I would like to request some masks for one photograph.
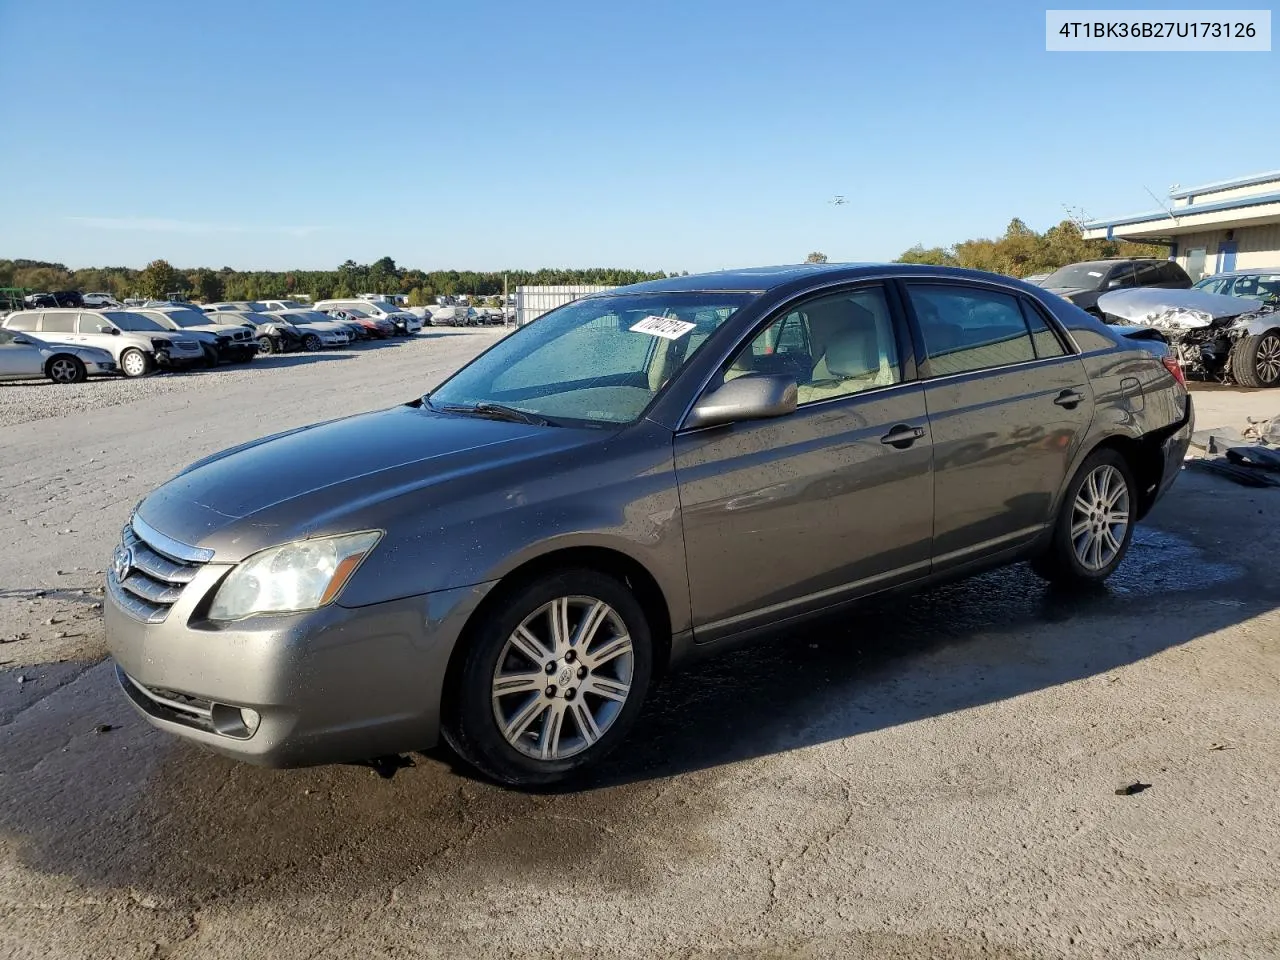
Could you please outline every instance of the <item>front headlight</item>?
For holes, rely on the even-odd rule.
[[[381,531],[367,531],[345,535],[297,541],[264,550],[239,563],[223,582],[214,598],[209,614],[210,619],[227,621],[241,619],[254,614],[289,613],[317,609],[335,600],[361,563],[382,536]]]

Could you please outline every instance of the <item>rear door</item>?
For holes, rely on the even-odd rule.
[[[823,295],[786,308],[726,362],[707,390],[733,377],[772,372],[792,373],[799,384],[799,408],[789,416],[678,432],[675,447],[695,631],[700,644],[927,574],[933,520],[932,457],[923,386],[916,380],[892,286],[876,283]]]
[[[39,334],[42,339],[53,343],[72,344],[81,342],[82,338],[78,337],[76,333],[76,318],[79,311],[62,309],[53,309],[43,311]]]
[[[905,282],[933,440],[934,502],[933,570],[940,571],[1025,545],[1050,523],[1053,500],[1092,418],[1093,394],[1084,369],[1064,334],[1029,299],[1010,289],[962,282]]]

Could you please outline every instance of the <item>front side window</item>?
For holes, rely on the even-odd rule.
[[[760,373],[785,373],[797,379],[799,405],[837,398],[901,382],[902,376],[893,324],[883,287],[873,286],[821,297],[800,305],[768,326],[737,354],[724,372],[724,380]]]
[[[1163,281],[1162,268],[1160,263],[1141,263],[1136,265],[1137,283],[1140,286],[1146,286],[1155,285]]]
[[[595,296],[568,304],[515,331],[426,397],[430,407],[484,413],[484,405],[499,405],[537,419],[583,422],[588,425],[623,424],[637,420],[665,385],[670,382],[713,332],[754,296],[736,293],[660,293]]]
[[[123,331],[136,332],[162,332],[167,329],[151,319],[131,311],[104,311],[102,315],[111,323]]]
[[[1108,277],[1106,286],[1107,290],[1134,287],[1136,284],[1134,267],[1130,264],[1125,264],[1114,269]]]
[[[945,376],[1036,360],[1036,352],[1031,335],[1017,301],[1013,296],[988,290],[950,285],[908,284],[909,297],[920,325],[930,376]]]

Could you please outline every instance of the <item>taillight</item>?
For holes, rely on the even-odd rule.
[[[1162,363],[1178,382],[1184,386],[1186,385],[1185,375],[1177,354],[1169,353],[1162,358]]]

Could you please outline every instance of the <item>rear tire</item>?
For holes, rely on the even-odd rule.
[[[1232,374],[1238,384],[1245,387],[1266,388],[1280,386],[1280,329],[1271,329],[1259,335],[1247,335],[1241,338],[1232,349],[1230,356]]]
[[[128,348],[121,353],[120,360],[120,368],[126,377],[135,378],[143,376],[150,372],[152,364],[150,358],[140,350],[135,348]]]
[[[1065,586],[1081,586],[1101,583],[1121,564],[1132,538],[1137,502],[1137,490],[1128,462],[1115,449],[1103,448],[1093,452],[1080,467],[1067,488],[1054,525],[1052,539],[1046,551],[1031,560],[1032,569],[1045,580]]]
[[[80,383],[87,379],[87,372],[83,362],[73,355],[56,355],[50,359],[46,365],[45,374],[52,382],[62,384]]]
[[[547,573],[503,592],[474,625],[454,687],[456,695],[446,709],[442,729],[445,740],[464,760],[498,783],[527,786],[546,785],[567,779],[596,764],[625,739],[643,704],[653,671],[653,645],[649,625],[639,602],[625,584],[611,576],[584,568]]]

